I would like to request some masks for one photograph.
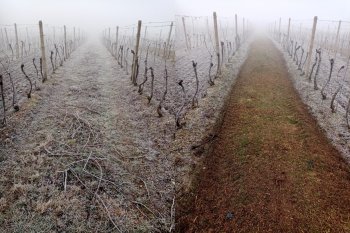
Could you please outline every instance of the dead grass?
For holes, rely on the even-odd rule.
[[[166,142],[172,137],[165,130],[173,126],[172,116],[168,115],[160,119],[156,117],[155,104],[159,95],[155,95],[155,101],[149,106],[143,101],[147,96],[140,96],[130,82],[129,76],[124,74],[115,61],[99,43],[92,41],[85,45],[47,82],[40,92],[35,92],[32,98],[21,105],[21,111],[11,115],[7,126],[0,131],[0,232],[161,232],[170,229],[174,220],[173,207],[174,187],[172,161],[167,152]],[[157,60],[154,67],[160,75],[163,65]],[[159,128],[165,131],[159,135]]]

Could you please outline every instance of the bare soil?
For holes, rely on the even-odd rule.
[[[212,152],[205,156],[202,166],[198,166],[193,172],[196,174],[190,191],[181,194],[178,198],[178,204],[176,210],[177,232],[350,232],[350,167],[341,157],[338,151],[334,149],[311,115],[293,87],[282,55],[269,39],[260,38],[252,43],[248,57],[241,70],[237,81],[230,94],[222,125],[214,141]]]

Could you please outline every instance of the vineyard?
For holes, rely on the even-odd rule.
[[[40,88],[41,84],[45,82],[49,76],[69,58],[71,54],[84,41],[84,37],[80,30],[74,27],[69,30],[66,26],[60,27],[48,25],[44,25],[40,21],[38,25],[1,25],[1,40],[0,49],[1,53],[0,58],[1,65],[0,70],[1,75],[2,105],[2,110],[1,114],[2,124],[6,124],[6,112],[19,111],[21,103],[27,98],[31,98],[31,93]],[[45,38],[43,33],[45,27]]]
[[[134,24],[115,23],[101,30],[97,40],[78,27],[46,25],[41,21],[37,24],[1,25],[0,52],[0,196],[0,230],[7,232],[267,232],[289,232],[294,231],[327,232],[333,224],[338,232],[349,228],[348,171],[350,127],[350,87],[348,70],[350,59],[350,23],[345,21],[280,19],[270,24],[262,35],[255,34],[253,22],[237,14],[227,17],[215,13],[202,16],[179,15],[164,21],[134,20]]]
[[[296,87],[305,102],[309,107],[313,115],[317,118],[319,123],[335,146],[342,152],[345,158],[349,159],[349,147],[348,140],[350,136],[350,121],[349,117],[350,105],[350,87],[349,78],[350,47],[349,36],[350,22],[325,20],[315,18],[312,20],[294,20],[290,19],[282,21],[281,19],[270,25],[269,29],[272,36],[281,49],[285,52],[285,57],[292,74]]]

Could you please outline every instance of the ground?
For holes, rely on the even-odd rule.
[[[344,232],[350,231],[350,176],[349,167],[331,145],[294,90],[282,55],[267,38],[257,38],[253,43],[246,62],[241,66],[246,57],[249,43],[245,43],[232,57],[226,58],[222,76],[214,80],[216,85],[210,86],[207,81],[210,58],[208,51],[200,48],[194,48],[189,51],[179,51],[175,60],[169,59],[166,64],[169,76],[166,98],[161,109],[164,117],[159,117],[156,110],[165,89],[164,67],[165,61],[154,55],[147,64],[155,70],[154,99],[148,104],[147,98],[150,94],[150,81],[146,82],[143,93],[139,95],[137,86],[133,86],[125,69],[121,68],[99,41],[89,41],[75,51],[67,61],[33,95],[31,99],[21,102],[20,111],[9,115],[7,127],[0,129],[0,227],[6,232],[161,232],[174,230],[174,215],[177,219],[176,231],[181,232]],[[197,63],[200,84],[198,106],[191,107],[191,101],[196,89],[192,60]],[[180,117],[181,127],[176,127],[174,116],[185,102],[186,105]],[[139,81],[143,79],[145,52],[141,56]],[[185,94],[177,83],[181,80],[184,84]]]
[[[224,116],[223,123],[213,143],[212,150],[204,159],[202,166],[197,166],[192,189],[178,198],[177,217],[177,232],[350,232],[350,173],[349,166],[341,157],[339,152],[333,148],[299,97],[292,84],[282,55],[269,39],[261,38],[254,41],[234,87],[229,97]]]
[[[162,118],[157,117],[156,108],[160,95],[156,95],[149,105],[146,96],[137,93],[138,88],[131,84],[129,75],[117,65],[116,61],[103,46],[100,41],[91,40],[78,49],[64,65],[57,70],[33,97],[25,102],[18,113],[10,115],[7,126],[1,130],[0,179],[0,226],[6,232],[22,232],[26,229],[31,232],[58,232],[64,230],[68,232],[90,232],[141,231],[162,231],[171,227],[173,220],[174,180],[174,171],[172,159],[168,155],[166,143],[172,137],[172,133],[168,133],[166,125],[175,123],[168,121],[174,118],[168,113]],[[156,78],[163,84],[162,69],[152,63]],[[168,64],[169,76],[173,78],[172,65]],[[145,88],[147,95],[150,89]]]

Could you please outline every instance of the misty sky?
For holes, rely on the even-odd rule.
[[[187,14],[194,15],[209,15],[212,11],[216,11],[221,15],[228,17],[236,13],[250,19],[252,21],[256,20],[271,21],[282,16],[286,18],[290,17],[297,19],[311,19],[316,15],[320,18],[326,19],[350,21],[350,13],[349,15],[350,4],[350,0],[259,0],[214,0],[210,1],[190,0],[177,0],[177,11]]]
[[[0,24],[11,24],[15,22],[21,24],[26,24],[37,23],[41,18],[46,24],[57,25],[61,25],[80,26],[86,30],[93,29],[100,30],[105,27],[119,25],[121,26],[136,23],[137,19],[141,19],[146,22],[153,21],[164,21],[173,20],[175,14],[181,14],[197,16],[211,15],[214,10],[221,16],[230,17],[236,13],[253,21],[265,22],[272,21],[281,16],[286,18],[291,17],[297,19],[310,19],[316,14],[322,19],[340,20],[350,21],[350,0],[335,0],[331,1],[321,0],[244,0],[177,0],[173,1],[167,0],[0,0]]]

